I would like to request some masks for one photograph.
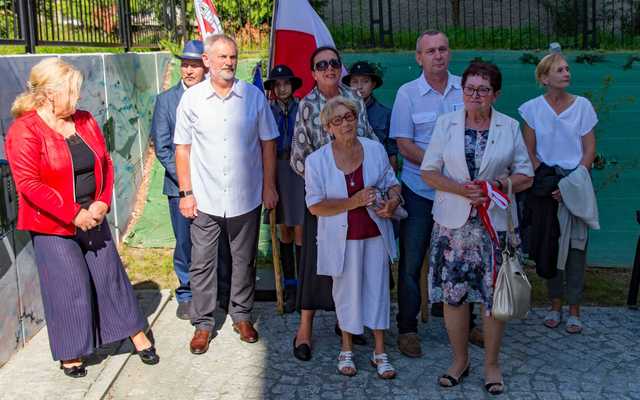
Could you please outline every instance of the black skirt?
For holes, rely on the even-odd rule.
[[[298,273],[298,277],[297,306],[298,310],[317,310],[334,311],[335,308],[332,296],[332,278],[328,276],[321,276],[317,275],[317,217],[313,216],[305,206],[305,211],[303,227],[303,242],[301,259],[299,264]]]

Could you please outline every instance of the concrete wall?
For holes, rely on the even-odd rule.
[[[149,140],[149,131],[155,98],[160,89],[166,68],[171,58],[167,53],[68,55],[62,56],[81,70],[85,77],[79,108],[90,111],[102,126],[114,163],[116,178],[112,210],[108,218],[114,237],[119,240],[131,216],[136,189],[142,179],[144,159]],[[36,268],[29,234],[5,228],[0,233],[0,366],[6,362],[12,354],[23,346],[45,323]],[[10,107],[17,94],[24,90],[30,67],[47,56],[18,56],[0,57],[0,75],[2,82],[0,89],[0,129],[3,144],[6,132],[11,123]],[[4,181],[0,196],[6,198],[11,192]],[[4,159],[4,144],[0,148],[0,159]],[[14,203],[14,198],[9,198],[9,203]]]

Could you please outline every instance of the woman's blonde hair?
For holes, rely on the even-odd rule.
[[[11,113],[16,118],[27,112],[35,109],[43,105],[47,100],[48,96],[48,92],[54,92],[67,90],[69,94],[79,94],[83,79],[81,72],[72,65],[57,57],[53,57],[44,59],[31,68],[26,90],[20,94],[14,101],[11,108]],[[71,101],[72,96],[69,96],[69,101]]]
[[[342,96],[338,96],[329,100],[325,105],[321,111],[320,116],[320,120],[323,127],[327,129],[331,120],[334,116],[336,110],[339,106],[343,106],[350,110],[357,118],[358,114],[358,107],[356,102],[352,100],[346,98]]]
[[[535,77],[539,84],[544,86],[542,80],[543,76],[548,75],[552,68],[554,64],[560,61],[565,61],[566,63],[566,58],[562,54],[558,53],[551,53],[542,58],[542,59],[538,64],[535,71]]]

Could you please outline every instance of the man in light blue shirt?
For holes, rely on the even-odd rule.
[[[190,344],[192,354],[203,354],[208,350],[214,327],[213,313],[216,307],[218,261],[217,256],[221,234],[227,234],[231,252],[231,281],[229,313],[241,340],[250,343],[256,342],[258,337],[250,318],[254,299],[256,272],[254,262],[257,245],[261,203],[267,208],[274,208],[279,198],[276,189],[276,142],[279,132],[266,98],[256,87],[235,78],[237,63],[237,47],[235,41],[226,35],[213,35],[206,39],[203,60],[210,72],[211,78],[193,86],[182,95],[177,111],[174,139],[176,146],[176,165],[180,197],[179,208],[183,216],[191,219],[192,262],[190,272],[192,295],[192,322],[196,329]]]
[[[400,223],[400,247],[398,297],[399,310],[397,320],[399,332],[398,343],[400,352],[410,357],[419,357],[423,354],[417,333],[417,316],[420,310],[420,292],[419,279],[423,260],[429,247],[433,221],[431,213],[435,191],[421,179],[420,166],[426,149],[430,141],[437,117],[442,114],[455,111],[463,107],[461,81],[460,77],[450,74],[448,68],[451,55],[447,37],[440,31],[425,31],[418,39],[416,45],[416,61],[422,68],[422,74],[416,79],[401,86],[397,93],[392,112],[390,127],[390,137],[396,139],[398,148],[404,160],[401,176],[402,184],[402,193],[409,216]]]

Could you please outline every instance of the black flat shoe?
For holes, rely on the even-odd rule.
[[[460,376],[457,378],[452,377],[451,375],[445,374],[441,376],[438,380],[438,384],[442,387],[446,388],[450,388],[458,385],[462,383],[465,377],[468,377],[470,372],[470,365],[467,365],[467,366]],[[448,384],[444,384],[443,385],[442,380],[446,380],[450,383]]]
[[[65,375],[70,377],[73,378],[81,378],[86,376],[87,375],[87,371],[85,366],[83,362],[80,366],[64,367],[62,361],[60,363],[60,369],[62,369]]]
[[[494,395],[499,395],[503,393],[505,388],[504,382],[492,382],[484,385],[485,389],[489,394]],[[501,388],[497,389],[493,389],[499,386]]]
[[[308,361],[310,360],[312,355],[310,346],[307,344],[302,344],[298,346],[296,345],[296,341],[297,337],[294,336],[293,343],[293,353],[296,358],[302,361]]]
[[[367,344],[367,342],[364,336],[365,335],[356,335],[352,334],[352,343],[355,345],[363,346]],[[334,331],[336,335],[342,338],[342,332],[340,328],[338,323],[336,323],[334,327]]]
[[[154,365],[159,363],[160,359],[161,358],[157,355],[156,350],[154,346],[152,346],[148,348],[143,350],[137,351],[136,352],[140,358],[143,363],[149,365]]]

